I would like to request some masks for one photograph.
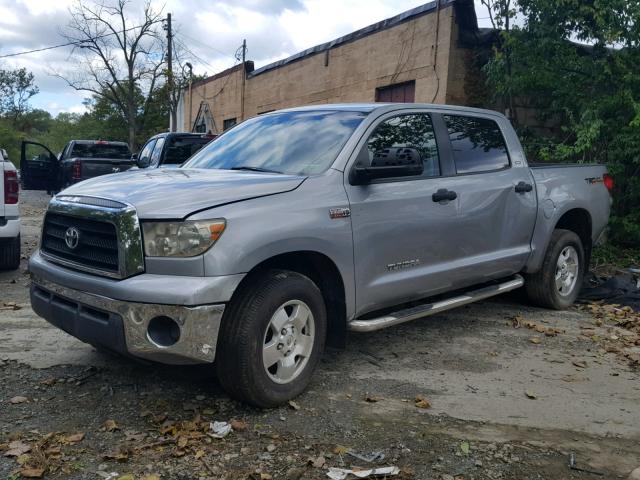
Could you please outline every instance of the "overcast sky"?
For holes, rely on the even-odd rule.
[[[154,8],[172,13],[177,43],[187,46],[193,59],[194,73],[212,74],[231,66],[235,63],[234,54],[244,38],[248,39],[248,59],[254,60],[256,68],[310,47],[333,39],[425,3],[425,0],[248,0],[222,1],[167,0],[159,2],[153,1]],[[69,21],[69,7],[76,0],[0,0],[0,55],[65,43],[59,32]],[[90,94],[76,91],[52,75],[53,71],[63,72],[70,68],[70,48],[60,48],[53,50],[0,60],[0,68],[25,67],[35,74],[40,93],[32,99],[34,107],[48,110],[54,115],[62,111],[81,112],[84,108],[81,101]],[[487,13],[475,0],[480,26],[488,26]],[[134,21],[137,10],[141,10],[143,1],[132,0],[129,9]]]

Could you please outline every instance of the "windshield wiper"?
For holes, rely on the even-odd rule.
[[[273,173],[281,174],[284,173],[276,170],[275,170],[258,167],[248,166],[236,166],[238,167],[233,167],[229,170],[241,170],[258,172]]]

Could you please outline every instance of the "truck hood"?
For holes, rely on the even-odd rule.
[[[233,202],[291,191],[298,187],[307,177],[291,175],[208,169],[178,169],[137,170],[97,177],[67,188],[59,195],[80,195],[115,200],[134,205],[140,219],[182,219],[195,212]]]

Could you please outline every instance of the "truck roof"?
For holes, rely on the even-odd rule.
[[[493,110],[462,106],[422,103],[337,103],[335,104],[329,104],[311,105],[278,110],[275,112],[310,111],[317,111],[321,110],[334,111],[350,111],[366,113],[370,113],[374,111],[385,111],[420,108],[447,111],[464,112],[497,116],[504,116],[501,113]]]
[[[89,145],[98,144],[121,145],[129,145],[125,142],[119,141],[97,140],[71,140],[70,143],[72,142],[78,144],[91,144]]]

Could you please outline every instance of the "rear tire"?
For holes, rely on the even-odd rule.
[[[17,237],[13,238],[0,240],[0,270],[15,270],[19,268],[20,264],[21,254],[20,250],[21,246],[21,238],[19,234]]]
[[[307,277],[295,272],[283,270],[269,270],[250,279],[235,296],[225,312],[219,336],[216,358],[217,375],[225,391],[236,399],[261,408],[275,407],[284,403],[302,393],[309,383],[324,348],[327,323],[325,305],[320,289]]]
[[[579,293],[586,268],[584,249],[580,238],[572,231],[557,228],[552,234],[541,268],[538,272],[525,276],[525,288],[529,299],[535,305],[551,309],[560,310],[565,309],[574,303]]]

